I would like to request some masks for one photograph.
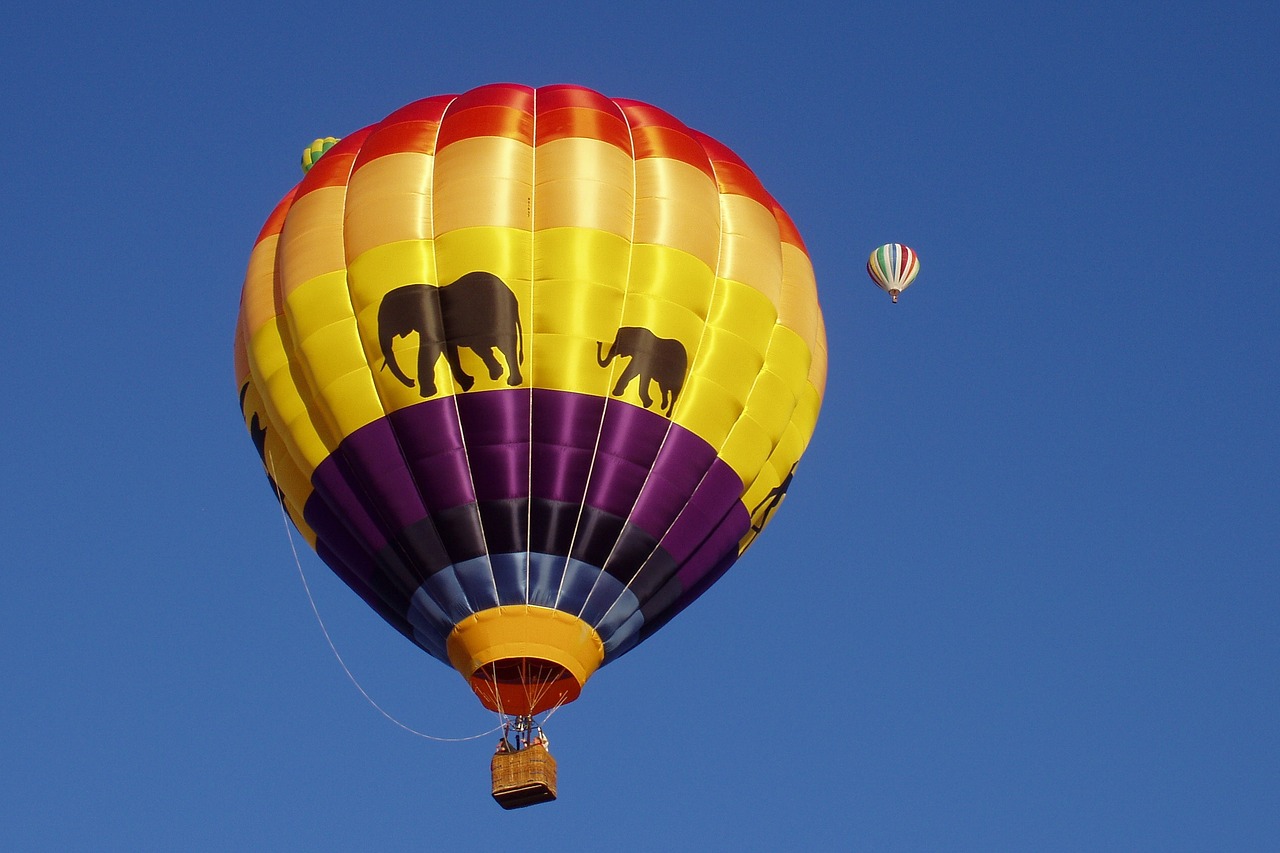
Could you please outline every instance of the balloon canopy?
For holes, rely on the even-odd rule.
[[[486,707],[515,716],[538,713],[575,698],[593,671],[628,651],[696,599],[732,565],[773,517],[815,426],[827,369],[825,334],[810,261],[795,226],[746,165],[726,147],[652,106],[572,86],[530,87],[502,84],[417,101],[338,141],[320,140],[303,157],[310,170],[271,213],[250,256],[235,339],[235,369],[244,419],[274,490],[300,532],[335,573],[389,623],[425,651],[461,672]],[[779,588],[792,569],[777,567]]]
[[[893,302],[897,303],[898,295],[913,282],[920,270],[919,256],[912,248],[897,243],[889,243],[881,246],[872,252],[867,265],[868,273],[877,285],[891,295]]]

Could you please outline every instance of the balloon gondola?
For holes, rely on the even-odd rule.
[[[269,216],[250,255],[235,337],[235,369],[242,413],[275,493],[300,533],[328,566],[381,617],[424,651],[460,672],[484,707],[522,724],[577,698],[595,670],[618,659],[681,612],[729,569],[771,520],[815,427],[827,371],[826,339],[809,256],[792,220],[731,150],[655,107],[577,87],[498,84],[417,101],[344,138],[319,140],[303,154],[306,173]]]

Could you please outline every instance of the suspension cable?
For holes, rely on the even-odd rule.
[[[320,613],[317,606],[300,559],[293,535],[292,524],[285,507],[282,495],[278,495],[281,512],[287,538],[298,572],[312,611],[328,645],[347,677],[369,704],[383,716],[400,728],[418,737],[437,742],[464,742],[489,736],[503,728],[501,724],[484,732],[474,735],[462,737],[442,737],[424,733],[405,724],[382,708],[361,685],[345,662],[335,645]],[[273,460],[270,453],[266,453],[271,471],[273,484],[277,482]]]

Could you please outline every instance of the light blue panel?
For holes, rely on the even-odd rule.
[[[425,596],[435,603],[448,619],[451,626],[455,624],[473,613],[472,609],[454,568],[451,566],[430,576],[415,594],[415,600],[425,592]]]
[[[456,564],[450,569],[443,570],[455,572],[459,583],[464,591],[471,606],[471,612],[476,612],[498,606],[497,592],[495,587],[494,570],[490,556],[483,555]]]
[[[526,552],[498,554],[489,555],[492,571],[492,583],[497,587],[497,600],[503,605],[534,603],[528,601],[526,594],[529,562]]]
[[[563,577],[565,573],[566,558],[561,555],[553,555],[542,553],[529,554],[531,571],[529,580],[530,592],[529,603],[556,609]]]
[[[601,623],[607,618],[615,618],[619,623],[639,606],[638,599],[618,579],[607,573],[602,572],[586,600],[581,613],[581,618],[595,627],[603,634],[600,628]],[[620,607],[624,613],[619,617],[616,612]]]
[[[454,623],[439,607],[422,588],[418,589],[411,599],[407,617],[414,630],[415,642],[433,656],[447,663],[449,662],[446,647],[446,640],[453,627]]]
[[[630,650],[640,641],[640,630],[644,623],[644,616],[636,607],[625,620],[615,628],[607,628],[603,625],[597,629],[601,635],[604,642],[606,663]],[[609,621],[613,622],[613,616],[623,607],[620,601],[619,606],[614,608],[609,617]]]

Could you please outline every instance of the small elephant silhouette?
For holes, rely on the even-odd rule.
[[[426,398],[436,394],[435,367],[441,355],[446,357],[456,382],[465,392],[473,386],[475,379],[464,371],[460,362],[459,349],[466,346],[485,362],[491,379],[498,379],[504,368],[493,351],[500,351],[506,362],[509,386],[519,386],[522,381],[520,366],[523,361],[523,335],[516,296],[497,275],[479,271],[464,275],[449,285],[410,284],[394,289],[384,296],[378,311],[378,330],[380,346],[385,365],[400,382],[412,389],[415,383],[398,364],[393,347],[394,339],[416,332],[420,335],[417,374],[421,397]]]
[[[258,412],[253,412],[249,425],[250,436],[261,459],[266,465],[265,448],[267,429],[262,425]],[[241,413],[245,415],[245,401],[249,388],[250,382],[245,382],[240,392],[239,398]]]
[[[628,357],[629,362],[620,375],[612,395],[621,397],[629,383],[638,377],[640,398],[646,409],[654,403],[649,393],[650,382],[657,381],[661,398],[660,407],[669,418],[684,383],[687,369],[687,353],[684,346],[677,340],[661,338],[644,327],[621,327],[606,355],[603,351],[604,342],[598,342],[598,364],[607,368],[615,357]]]
[[[284,496],[271,473],[272,465],[267,461],[266,448],[267,427],[263,426],[258,412],[253,412],[248,425],[251,438],[264,467],[269,485],[277,498],[283,503]],[[250,382],[245,382],[240,391],[239,400],[242,417],[245,413],[245,402]]]
[[[758,523],[752,523],[751,530],[756,534],[760,533],[771,515],[784,498],[793,480],[796,468],[798,463],[795,463],[780,484],[769,492],[756,506],[751,513],[752,520],[760,513],[760,519]]]

